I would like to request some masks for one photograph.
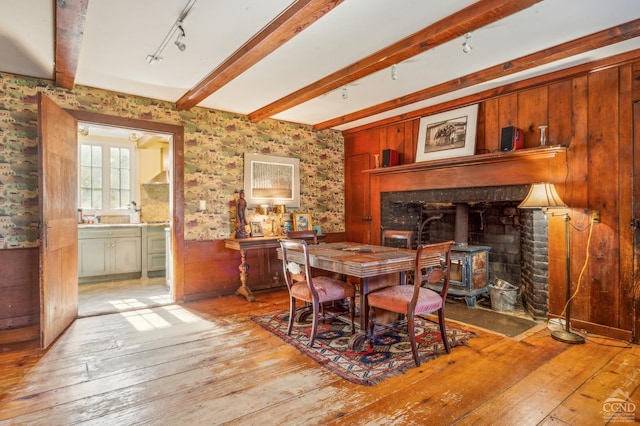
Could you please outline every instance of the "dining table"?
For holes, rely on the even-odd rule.
[[[370,280],[391,274],[398,273],[398,282],[404,281],[406,272],[414,270],[416,251],[409,249],[366,244],[355,242],[336,242],[308,246],[310,267],[360,279],[359,288],[359,301],[360,311],[358,328],[359,332],[350,338],[349,349],[355,349],[361,347],[367,337],[368,311],[367,296],[369,292],[369,286]],[[302,251],[288,250],[288,260],[299,263],[304,263],[304,255]],[[278,258],[282,259],[282,251],[278,248]]]

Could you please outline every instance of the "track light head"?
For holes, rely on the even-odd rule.
[[[462,49],[464,53],[468,53],[471,52],[472,48],[473,48],[471,44],[471,33],[469,32],[465,34],[465,40],[462,45]]]
[[[177,46],[180,51],[184,51],[186,48],[186,44],[182,42],[178,39],[177,39],[174,44]]]
[[[177,26],[179,33],[177,38],[174,43],[178,48],[180,51],[184,51],[186,48],[186,44],[181,40],[183,40],[185,36],[185,32],[182,26],[182,24],[181,24]]]

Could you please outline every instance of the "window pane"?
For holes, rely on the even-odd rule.
[[[80,207],[84,209],[90,209],[92,208],[91,201],[92,191],[88,189],[82,189],[81,192],[81,196]]]
[[[130,157],[131,153],[130,155],[131,150],[126,148],[124,148],[120,150],[121,161],[120,166],[120,167],[124,169],[130,169],[130,162],[131,164]]]
[[[120,189],[120,176],[119,169],[116,169],[112,168],[111,171],[110,182],[110,186],[112,190],[116,189],[114,190]]]
[[[91,164],[91,146],[87,145],[82,145],[81,148],[81,166],[90,166]]]
[[[91,146],[92,150],[91,163],[91,165],[99,167],[103,166],[102,165],[102,148],[99,146]]]
[[[122,169],[120,175],[121,180],[120,181],[120,189],[125,190],[126,190],[131,188],[130,175],[130,171],[125,169]]]
[[[115,148],[113,146],[110,150],[110,167],[113,168],[119,168],[120,166],[120,161],[119,148]]]
[[[89,167],[81,167],[80,174],[80,180],[81,188],[91,188],[91,168]]]
[[[102,190],[96,190],[92,192],[92,208],[97,209],[102,209]]]
[[[110,204],[111,208],[120,208],[120,203],[121,205],[120,198],[120,192],[119,190],[111,189],[110,194]]]
[[[102,189],[103,186],[102,181],[102,168],[93,168],[92,170],[92,174],[91,187],[94,188],[98,188]]]

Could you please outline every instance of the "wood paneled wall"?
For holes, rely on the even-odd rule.
[[[37,339],[39,331],[39,248],[34,248],[0,250],[0,344],[6,344]],[[185,241],[185,301],[233,295],[240,285],[239,273],[240,253],[226,248],[222,240],[208,240],[206,241]],[[277,258],[275,250],[257,250],[248,252],[248,262],[250,266],[248,286],[255,291],[266,290],[283,285],[280,262]],[[326,234],[326,242],[344,241],[346,235],[342,232]],[[273,280],[276,272],[280,282]]]
[[[21,328],[35,328],[35,333],[22,334],[6,333],[9,337],[0,336],[0,343],[5,343],[33,338],[37,338],[37,332],[39,324],[39,284],[38,280],[39,268],[39,248],[25,248],[21,249],[0,250],[0,330],[13,330]]]
[[[567,145],[566,163],[557,165],[554,174],[562,177],[556,185],[565,202],[570,206],[571,280],[572,291],[579,287],[572,306],[572,316],[575,325],[600,334],[636,341],[640,338],[633,324],[639,324],[637,287],[634,283],[632,219],[633,133],[633,102],[640,98],[639,64],[626,64],[483,100],[479,105],[476,154],[499,152],[501,128],[512,125],[521,128],[525,135],[525,148],[539,147],[540,141],[539,125],[547,125],[547,145]],[[366,129],[353,133],[345,132],[345,162],[355,151],[362,151],[361,141],[368,141],[371,155],[380,154],[383,148],[397,149],[404,164],[412,163],[415,156],[419,118],[405,122]],[[565,295],[565,223],[561,217],[550,217],[549,244],[550,248],[549,295],[550,317],[563,314]],[[430,183],[425,174],[403,173],[402,178],[372,175],[371,188],[372,223],[376,223],[380,181],[388,191],[389,180],[398,181],[396,190],[401,191],[420,182],[421,189],[429,189]],[[510,184],[515,176],[498,167],[482,181],[491,181],[493,185]],[[473,186],[476,182],[465,181],[463,165],[457,179],[448,187]],[[593,209],[599,211],[601,220],[590,232],[590,213]],[[346,210],[348,215],[350,198],[346,197]],[[347,218],[347,236],[351,232]]]
[[[185,301],[224,296],[234,294],[240,285],[239,273],[240,257],[240,252],[226,248],[223,240],[207,241],[186,241],[185,246]],[[284,285],[281,265],[275,249],[268,250],[251,250],[247,252],[247,262],[250,268],[248,272],[248,286],[254,292],[264,291]],[[326,233],[326,242],[344,241],[345,233]]]

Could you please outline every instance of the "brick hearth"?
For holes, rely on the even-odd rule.
[[[498,277],[520,287],[523,305],[534,318],[546,318],[548,310],[548,265],[547,222],[542,212],[521,210],[516,207],[528,193],[529,185],[410,191],[381,193],[381,224],[383,228],[414,230],[417,241],[424,243],[455,239],[456,203],[468,203],[468,244],[492,247],[489,253],[489,282],[493,283]],[[420,223],[425,223],[419,236]]]

